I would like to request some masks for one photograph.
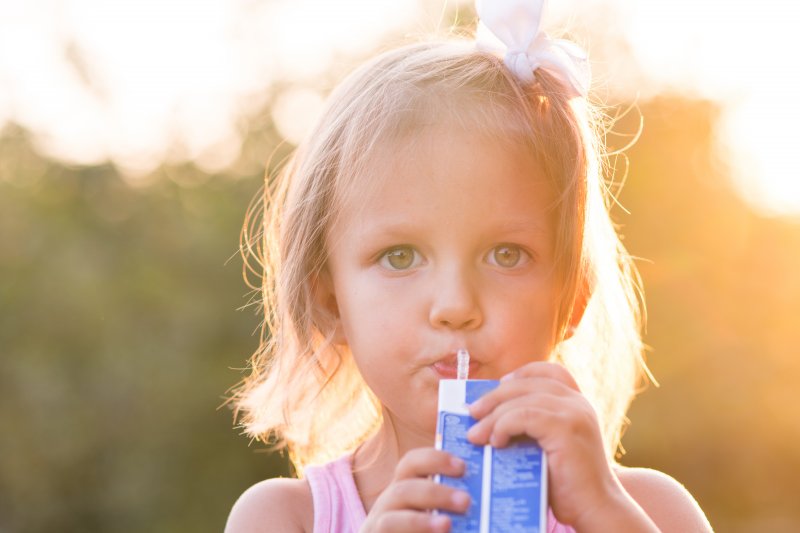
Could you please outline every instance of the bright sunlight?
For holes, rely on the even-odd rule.
[[[240,124],[270,102],[277,129],[290,143],[297,143],[314,120],[329,86],[325,72],[345,69],[389,36],[396,39],[450,25],[457,14],[471,16],[470,1],[412,2],[397,0],[326,2],[311,0],[249,2],[166,0],[161,2],[78,0],[12,2],[0,0],[0,126],[13,121],[32,132],[38,149],[47,156],[83,166],[112,161],[130,182],[151,172],[163,162],[192,161],[207,172],[221,171],[237,159],[243,135]],[[666,93],[712,101],[721,108],[716,135],[717,156],[739,194],[755,209],[766,216],[800,216],[800,173],[794,160],[799,138],[800,111],[795,89],[800,81],[800,31],[800,5],[776,0],[754,3],[717,0],[689,1],[571,0],[550,3],[548,26],[569,26],[590,47],[596,85],[616,99],[641,102]]]

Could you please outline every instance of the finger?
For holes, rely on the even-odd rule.
[[[465,470],[465,464],[463,460],[447,452],[429,447],[410,450],[402,457],[395,469],[394,480],[414,478],[423,478],[439,474],[455,477],[461,477]]]
[[[390,533],[399,532],[414,532],[418,531],[422,532],[441,533],[449,532],[451,528],[451,521],[449,516],[442,514],[432,515],[432,514],[406,510],[392,512],[381,516],[376,523],[376,530],[382,532]]]
[[[516,412],[530,408],[539,409],[556,413],[562,412],[569,409],[572,398],[566,396],[560,391],[556,394],[536,391],[536,393],[530,393],[507,400],[500,404],[487,415],[472,426],[466,435],[473,444],[482,445],[490,442],[490,437],[494,434],[497,421],[506,416],[515,416]]]
[[[561,382],[573,389],[580,392],[580,388],[572,375],[563,364],[545,361],[536,361],[524,365],[503,377],[501,381],[511,380],[523,377],[547,377]]]
[[[491,433],[488,440],[491,445],[498,448],[505,447],[513,437],[526,436],[538,441],[547,433],[547,429],[552,427],[555,415],[552,411],[539,407],[528,406],[514,410],[506,416],[499,417],[491,428]]]
[[[389,486],[382,497],[381,507],[383,511],[407,509],[426,510],[437,509],[460,513],[465,512],[470,506],[470,497],[466,492],[426,479],[406,479],[394,483]]]
[[[487,393],[469,406],[470,415],[474,418],[481,419],[501,405],[507,402],[513,398],[534,393],[544,393],[554,395],[569,395],[574,394],[575,390],[562,382],[548,377],[523,377],[506,380],[493,390]]]
[[[549,405],[544,404],[519,406],[508,410],[497,417],[493,424],[489,441],[492,446],[503,447],[515,436],[525,435],[539,441],[553,437],[565,437],[571,439],[576,439],[580,436],[599,432],[599,424],[594,410],[585,400],[567,399],[562,398]]]

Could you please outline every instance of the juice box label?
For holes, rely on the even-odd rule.
[[[466,514],[450,513],[453,532],[473,533],[504,532],[546,532],[547,503],[546,498],[546,459],[540,447],[532,440],[515,440],[508,447],[496,449],[490,446],[476,446],[467,440],[466,433],[476,422],[468,413],[467,406],[487,392],[498,386],[499,382],[492,380],[440,380],[436,447],[447,451],[463,459],[466,464],[466,473],[460,478],[437,476],[437,481],[469,493],[472,499],[471,505]]]

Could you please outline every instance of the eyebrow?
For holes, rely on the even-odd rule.
[[[384,222],[380,221],[369,226],[362,227],[358,234],[364,239],[379,237],[395,237],[401,239],[406,235],[425,229],[425,224],[409,219],[405,218],[398,220],[388,220]],[[518,220],[506,221],[488,227],[483,233],[490,234],[529,234],[544,235],[547,233],[547,229],[541,221],[537,221],[530,219],[522,219]]]
[[[500,224],[497,225],[496,231],[515,233],[530,232],[543,233],[547,230],[542,222],[526,219],[525,219],[523,220],[516,220]]]

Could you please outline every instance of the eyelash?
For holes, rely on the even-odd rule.
[[[513,269],[518,268],[526,264],[533,259],[532,255],[519,245],[507,243],[501,243],[490,250],[485,256],[488,262],[494,266],[505,269]],[[498,264],[494,255],[496,252],[503,249],[508,249],[520,255],[517,260],[512,266],[506,266]],[[495,258],[495,262],[491,260]]]
[[[379,264],[388,270],[395,272],[400,272],[408,270],[418,265],[420,254],[412,246],[395,246],[381,253],[378,260]],[[410,265],[402,268],[398,268],[391,264],[391,253],[400,252],[402,251],[409,251],[413,254],[412,261]]]
[[[491,265],[504,269],[514,269],[526,264],[533,259],[530,253],[520,246],[513,244],[503,243],[491,248],[483,258]],[[400,272],[412,269],[418,266],[422,258],[417,250],[410,246],[395,246],[381,253],[378,259],[378,263],[388,270],[395,272]],[[497,262],[495,254],[501,249],[508,249],[519,254],[519,257],[513,265],[508,266],[502,265]],[[407,251],[413,254],[410,265],[403,267],[398,267],[391,264],[392,253]]]

